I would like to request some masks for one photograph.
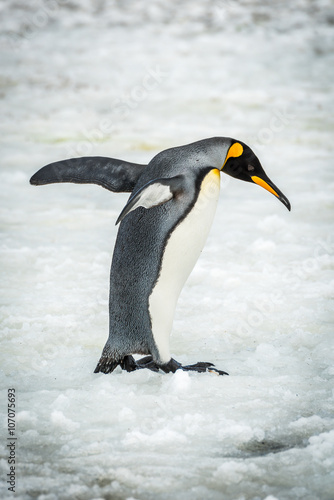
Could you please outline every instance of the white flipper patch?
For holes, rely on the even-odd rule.
[[[177,176],[169,179],[155,179],[147,184],[131,197],[118,218],[116,222],[116,225],[124,219],[127,214],[139,207],[149,208],[160,205],[172,199],[174,195],[182,190],[182,186],[183,176]]]

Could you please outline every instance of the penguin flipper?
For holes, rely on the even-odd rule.
[[[149,182],[132,195],[120,214],[116,222],[116,225],[124,219],[127,214],[139,207],[149,208],[160,205],[168,201],[184,190],[184,185],[185,179],[183,175],[179,175],[171,178],[161,178],[155,179]]]
[[[30,182],[33,185],[43,185],[53,183],[61,183],[65,182],[85,184],[90,183],[97,184],[113,192],[131,192],[136,184],[146,165],[132,163],[117,159],[96,156],[98,157],[88,157],[74,158],[60,161],[49,164],[43,167],[31,177]]]

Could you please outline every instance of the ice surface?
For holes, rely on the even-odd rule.
[[[333,4],[326,0],[289,2],[256,1],[110,2],[87,0],[24,2],[0,2],[1,13],[1,225],[1,415],[1,498],[15,497],[7,488],[7,388],[17,388],[17,499],[148,500],[334,499],[333,366],[333,187],[333,67]],[[230,377],[180,372],[167,375],[141,371],[129,374],[117,370],[110,376],[92,374],[108,332],[108,275],[116,231],[114,224],[129,195],[110,193],[97,186],[56,185],[36,188],[29,185],[29,177],[44,164],[70,156],[103,155],[144,163],[162,149],[216,135],[237,137],[254,148],[269,176],[291,201],[292,213],[263,189],[222,176],[222,191],[215,220],[206,246],[180,297],[171,340],[172,355],[183,364],[209,360],[230,373]]]

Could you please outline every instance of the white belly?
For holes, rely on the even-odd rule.
[[[218,201],[220,186],[220,171],[216,169],[210,171],[203,180],[198,198],[192,210],[173,232],[169,239],[164,252],[160,274],[157,282],[149,298],[149,310],[151,319],[153,336],[159,351],[162,363],[170,361],[169,339],[173,321],[176,304],[180,293],[203,248],[212,224]]]

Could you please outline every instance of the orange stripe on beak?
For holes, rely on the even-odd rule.
[[[251,178],[253,182],[257,184],[265,189],[276,196],[276,197],[280,198],[280,195],[266,182],[259,177],[255,176],[252,176]]]

